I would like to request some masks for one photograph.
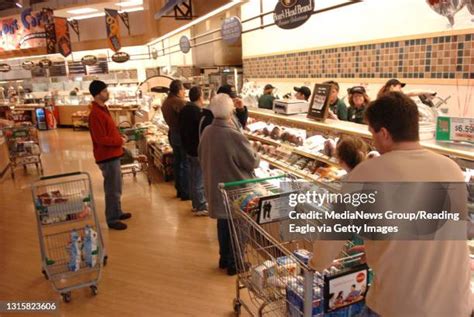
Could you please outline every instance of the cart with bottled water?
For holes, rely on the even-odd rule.
[[[32,194],[37,222],[41,255],[42,272],[45,278],[51,282],[55,291],[59,292],[66,303],[71,301],[71,292],[76,289],[89,287],[93,295],[98,295],[98,283],[100,279],[102,268],[106,265],[107,259],[102,235],[94,201],[91,180],[88,173],[80,172],[64,174],[42,177],[32,185]]]
[[[147,147],[145,135],[147,128],[141,127],[130,127],[130,123],[126,122],[122,122],[119,126],[120,134],[127,136],[127,142],[124,148],[124,155],[121,159],[121,170],[122,178],[124,175],[131,174],[135,178],[138,173],[143,173],[146,177],[149,185],[151,185],[151,176],[149,172],[149,166],[147,152]]]
[[[247,180],[222,184],[219,184],[229,221],[229,226],[237,270],[236,295],[233,304],[235,315],[240,315],[243,307],[251,316],[280,316],[303,317],[315,316],[344,317],[355,316],[361,312],[364,306],[365,295],[369,285],[369,269],[364,263],[364,254],[358,251],[353,253],[354,241],[348,241],[338,260],[334,261],[333,266],[322,272],[317,272],[309,266],[309,260],[312,256],[312,242],[315,237],[310,235],[302,237],[287,230],[290,221],[288,217],[283,217],[274,210],[287,205],[289,194],[303,192],[304,184],[295,179],[283,175],[269,178]],[[338,289],[351,288],[345,295]],[[248,297],[242,290],[248,289]]]
[[[2,130],[3,134],[5,137],[9,152],[11,174],[12,178],[15,178],[15,172],[18,167],[22,166],[26,172],[28,165],[35,165],[37,170],[41,175],[43,172],[43,168],[41,158],[41,150],[38,135],[38,131],[35,127],[29,126],[20,126],[16,127],[7,127]]]

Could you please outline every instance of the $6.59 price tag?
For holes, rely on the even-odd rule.
[[[439,141],[448,141],[467,142],[474,143],[474,118],[447,117],[439,117],[437,125],[437,135],[436,139]]]

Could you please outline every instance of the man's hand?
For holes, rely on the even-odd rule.
[[[234,98],[233,100],[235,108],[241,110],[245,107],[244,106],[242,99],[237,97],[238,98]]]
[[[121,136],[123,141],[123,145],[128,142],[128,137],[125,135],[123,135]]]

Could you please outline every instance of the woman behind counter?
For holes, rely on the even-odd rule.
[[[348,121],[361,124],[365,124],[364,119],[364,113],[370,102],[369,98],[364,87],[360,86],[354,86],[348,90],[349,97],[348,97],[350,105],[348,112]]]

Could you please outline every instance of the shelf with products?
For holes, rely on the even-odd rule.
[[[137,128],[145,128],[146,152],[152,165],[163,174],[165,181],[171,180],[173,176],[173,152],[169,143],[166,122],[165,124],[160,112],[157,112],[152,120],[152,121],[135,124]]]
[[[294,153],[311,159],[317,160],[326,164],[336,167],[340,167],[340,166],[336,159],[328,156],[319,152],[313,153],[296,146],[289,144],[280,142],[267,137],[260,136],[249,132],[245,131],[245,135],[251,140],[258,141],[262,143],[268,144],[276,146],[280,146],[286,148],[290,150]]]
[[[317,121],[307,118],[305,114],[297,115],[286,115],[276,114],[270,110],[249,108],[249,117],[254,119],[287,127],[303,129],[309,131],[317,132],[325,136],[334,136],[347,135],[358,136],[371,143],[372,138],[367,126],[344,121],[331,120],[329,119],[324,122]],[[441,154],[464,160],[470,162],[474,162],[474,152],[472,146],[466,146],[462,145],[436,142],[433,138],[433,140],[425,140],[421,141],[421,145],[426,148]]]

